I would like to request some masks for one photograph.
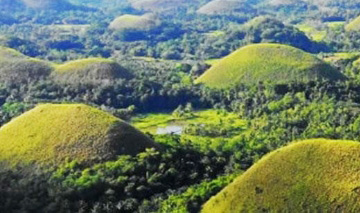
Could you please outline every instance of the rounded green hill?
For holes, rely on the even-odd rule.
[[[356,18],[350,22],[345,26],[345,30],[348,31],[359,31],[360,29],[360,16]]]
[[[14,49],[0,46],[0,60],[4,59],[5,57],[6,59],[13,58],[17,58],[17,59],[21,58],[25,58],[27,57],[18,51]]]
[[[150,11],[161,11],[166,10],[175,9],[182,6],[185,3],[187,3],[187,0],[132,0],[130,1],[132,6],[132,7],[139,10]]]
[[[196,12],[200,14],[213,15],[217,15],[226,14],[234,12],[247,12],[251,10],[252,9],[251,5],[247,4],[246,1],[242,0],[214,0],[210,2],[201,7],[201,8]]]
[[[253,44],[241,48],[213,65],[212,67],[196,80],[196,83],[203,83],[209,87],[226,88],[239,84],[252,84],[260,82],[270,82],[275,84],[279,84],[293,82],[306,82],[318,79],[341,80],[345,78],[341,73],[337,71],[329,65],[316,57],[299,49],[290,46],[278,44]]]
[[[269,154],[262,159],[217,195],[213,197],[205,204],[202,213],[209,213],[268,212],[320,212],[360,212],[360,172],[359,168],[360,164],[360,142],[330,140],[322,139],[315,139],[294,143]]]
[[[81,104],[42,104],[33,109],[14,119],[0,128],[0,162],[7,163],[11,165],[35,163],[48,165],[53,164],[63,163],[68,160],[76,160],[80,163],[91,163],[114,159],[121,154],[135,155],[147,148],[158,147],[153,141],[135,128],[115,117],[100,110]]]
[[[150,30],[156,27],[160,24],[155,15],[150,14],[146,14],[141,16],[133,15],[125,15],[118,17],[112,22],[110,24],[108,29],[117,30],[133,29],[145,31]]]
[[[4,47],[0,47],[0,83],[24,83],[41,79],[43,79],[50,75],[52,70],[52,66],[48,62],[28,57],[17,51],[16,50]]]
[[[271,1],[267,2],[267,5],[280,6],[295,6],[295,5],[300,3],[304,3],[303,1],[299,0],[269,0]]]
[[[354,67],[358,69],[360,69],[360,58],[358,58],[360,56],[355,53],[353,55],[354,58],[357,58],[355,61],[354,60],[352,64],[353,66]],[[351,56],[351,54],[348,55]]]
[[[56,81],[63,83],[103,83],[110,82],[117,79],[130,79],[133,75],[127,70],[114,61],[109,59],[99,58],[89,58],[87,59],[82,59],[68,62],[64,64],[58,65],[55,68],[55,70],[52,75]]]
[[[30,8],[44,10],[44,9],[63,10],[72,9],[74,6],[72,4],[65,0],[21,0],[26,6]]]

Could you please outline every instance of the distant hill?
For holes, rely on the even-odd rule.
[[[345,26],[345,30],[348,31],[359,31],[360,29],[360,16],[356,18],[350,22]]]
[[[295,5],[301,3],[303,3],[303,1],[299,0],[270,0],[269,3],[270,5],[274,5],[278,6],[283,5],[283,6],[288,5]]]
[[[5,83],[11,83],[15,84],[20,83],[24,83],[41,79],[43,79],[50,75],[52,68],[51,64],[45,61],[33,58],[28,57],[17,51],[13,49],[4,47],[0,47],[0,82]]]
[[[322,139],[314,139],[295,143],[275,151],[262,158],[259,162],[254,165],[218,194],[209,200],[204,206],[202,213],[213,213],[266,212],[360,212],[360,172],[359,168],[360,162],[360,143],[349,141],[337,141]]]
[[[34,163],[39,164],[52,164],[63,163],[68,160],[76,160],[80,163],[87,163],[101,162],[107,160],[116,159],[117,155],[124,154],[135,155],[151,147],[158,147],[153,141],[136,129],[115,117],[100,110],[81,104],[42,104],[33,109],[14,119],[0,128],[0,162],[13,165]]]
[[[307,37],[306,34],[295,27],[291,25],[287,25],[280,21],[276,19],[269,16],[258,16],[244,24],[243,29],[246,35],[244,39],[253,43],[275,43],[286,44],[291,46],[296,47],[308,52],[315,52],[314,50],[318,51],[322,49],[314,42]]]
[[[60,10],[69,10],[77,8],[66,0],[21,0],[26,6],[34,9],[38,9],[43,10],[47,9]]]
[[[203,83],[209,87],[226,88],[239,84],[252,84],[260,82],[269,82],[276,84],[295,82],[306,82],[318,79],[339,80],[344,79],[344,76],[329,65],[316,57],[299,49],[290,46],[277,44],[254,44],[243,47],[224,58],[212,66],[212,67],[196,80],[196,83]]]
[[[24,3],[19,0],[0,0],[0,11],[4,12],[5,14],[10,12],[18,10],[24,8]]]
[[[63,83],[108,83],[117,79],[128,79],[132,78],[132,74],[127,70],[114,61],[109,59],[99,58],[90,58],[86,59],[83,59],[72,61],[56,66],[52,76],[56,81]]]
[[[1,9],[0,10],[0,24],[5,25],[11,25],[17,23],[17,20],[15,19],[11,16],[7,14],[4,13],[6,12],[1,12]],[[1,1],[0,3],[1,4]],[[0,7],[1,8],[1,6]]]
[[[109,28],[109,29],[116,30],[134,29],[144,31],[150,30],[160,25],[160,20],[158,20],[156,16],[152,14],[147,14],[140,16],[126,14],[128,15],[123,15],[119,17],[118,17],[110,23]]]
[[[197,13],[201,14],[212,15],[217,15],[228,14],[234,12],[252,12],[253,10],[252,5],[248,4],[246,0],[213,0],[203,6],[199,9],[198,9]]]
[[[83,6],[75,5],[71,3],[67,0],[0,0],[0,11],[7,13],[10,11],[22,11],[28,8],[30,8],[36,10],[55,10],[59,11],[74,10],[94,10],[94,8],[90,8]]]
[[[189,3],[188,0],[130,0],[131,5],[136,9],[140,10],[149,11],[160,11],[167,10],[176,9],[183,6],[184,4]]]

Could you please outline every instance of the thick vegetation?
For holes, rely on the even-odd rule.
[[[358,168],[360,160],[360,145],[358,142],[344,141],[334,141],[321,139],[294,143],[286,147],[273,152],[266,156],[228,186],[221,192],[206,203],[202,212],[216,212],[220,213],[251,212],[265,211],[276,212],[284,211],[288,212],[299,212],[303,211],[310,212],[321,210],[322,211],[340,211],[351,212],[360,210],[359,199],[358,194],[360,174]]]
[[[0,162],[12,165],[19,164],[28,164],[32,163],[53,165],[56,163],[64,163],[68,160],[75,160],[82,163],[98,162],[113,159],[119,154],[127,154],[134,155],[149,148],[157,146],[147,137],[129,125],[118,119],[104,112],[85,105],[57,105],[45,104],[37,107],[14,119],[0,129]]]
[[[22,135],[28,142],[43,135],[51,139],[76,137],[86,139],[82,144],[89,149],[96,148],[96,144],[106,144],[107,140],[88,146],[95,137],[89,138],[88,134],[99,122],[112,129],[112,122],[104,123],[103,117],[122,123],[118,118],[131,122],[140,129],[149,133],[151,145],[162,149],[142,149],[130,156],[113,152],[112,160],[96,160],[106,149],[98,148],[90,155],[76,156],[82,149],[71,148],[69,157],[60,151],[58,156],[66,158],[60,163],[55,162],[45,170],[31,158],[52,159],[48,148],[22,154],[23,149],[9,151],[22,166],[9,168],[0,165],[0,212],[192,212],[199,212],[203,204],[240,174],[244,173],[266,154],[286,145],[292,141],[321,138],[360,141],[360,70],[359,66],[360,32],[345,30],[345,24],[359,15],[359,5],[357,0],[342,1],[248,0],[221,1],[199,0],[184,1],[166,0],[69,0],[72,6],[62,9],[63,1],[33,1],[34,7],[26,7],[22,1],[0,0],[0,45],[14,49],[0,49],[0,57],[3,63],[42,60],[50,70],[40,74],[22,75],[12,68],[0,78],[0,126],[5,129],[10,125],[13,135]],[[223,62],[222,58],[240,48],[255,43],[278,43],[274,44],[256,44],[274,47],[273,57],[266,51],[259,51],[248,62],[260,62],[253,66],[248,66],[247,74],[258,74],[254,81],[240,82],[223,90],[193,83],[211,66],[216,67],[216,62]],[[57,119],[39,112],[28,123],[21,120],[39,103],[82,103],[104,110],[91,109],[98,117],[89,112],[96,122],[79,131],[83,121],[76,112],[60,117],[62,110],[56,110]],[[124,15],[138,18],[150,11],[155,11],[157,20],[162,21],[151,29],[109,29],[114,18]],[[318,80],[313,69],[296,72],[307,81],[296,81],[288,74],[312,66],[326,67],[330,75]],[[216,12],[210,15],[196,12],[207,3]],[[76,139],[62,142],[57,150],[72,142]],[[45,132],[40,134],[38,121],[44,123],[41,127]],[[139,140],[131,139],[128,144],[137,144]],[[30,66],[19,66],[26,73]],[[224,76],[220,74],[213,79],[223,80]],[[316,58],[325,59],[333,68]],[[285,71],[276,62],[287,65]],[[237,65],[243,58],[231,61]],[[270,68],[275,70],[271,76],[267,72]],[[293,47],[319,55],[311,55]],[[267,78],[259,83],[258,76]],[[342,79],[346,75],[346,81],[332,81]],[[15,80],[22,76],[25,80]],[[335,192],[337,187],[328,190]],[[222,68],[219,73],[227,72]]]
[[[295,82],[308,82],[317,79],[338,80],[342,80],[344,77],[339,72],[335,70],[329,65],[314,56],[295,48],[289,46],[274,44],[257,44],[255,45],[251,45],[241,48],[212,66],[212,67],[196,80],[197,83],[203,83],[208,86],[221,88],[233,86],[237,84],[250,84],[262,82],[270,82],[277,84]]]

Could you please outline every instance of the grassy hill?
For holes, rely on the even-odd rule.
[[[269,82],[277,84],[281,83],[298,82],[307,82],[312,80],[321,79],[337,80],[344,79],[343,75],[324,62],[314,56],[299,49],[290,46],[277,44],[254,44],[243,47],[216,63],[212,67],[196,80],[196,83],[203,83],[210,87],[226,88],[238,84],[251,84],[259,82]]]
[[[285,24],[281,21],[272,17],[268,16],[258,16],[245,23],[242,28],[246,33],[245,40],[250,41],[252,43],[276,43],[289,45],[303,50],[307,52],[319,51],[320,48],[318,47],[317,43],[313,42],[306,34],[295,27],[291,25]]]
[[[175,9],[179,7],[183,6],[184,3],[187,3],[187,0],[130,0],[131,4],[135,9],[147,11],[160,11],[164,10]]]
[[[90,58],[86,59],[83,59],[72,61],[56,66],[52,76],[58,81],[64,83],[77,83],[81,82],[86,83],[103,83],[112,81],[121,78],[126,79],[130,79],[132,76],[127,70],[114,61],[109,59],[99,58]]]
[[[77,7],[65,0],[21,0],[26,6],[30,8],[43,10],[47,9],[60,10],[65,10],[74,9]]]
[[[27,57],[18,51],[14,49],[0,46],[0,60],[4,59],[7,58],[5,59],[14,58],[18,58],[18,59],[22,58],[26,58]]]
[[[197,12],[197,13],[201,14],[212,15],[221,14],[225,14],[233,12],[248,12],[252,10],[251,4],[247,4],[245,0],[213,0],[201,7]]]
[[[24,5],[20,0],[0,0],[0,11],[7,13],[8,11],[12,11],[17,10],[20,8],[23,9]]]
[[[68,160],[76,160],[80,163],[84,163],[97,162],[116,158],[117,155],[122,154],[134,155],[150,147],[157,147],[153,141],[131,126],[111,115],[92,107],[80,104],[42,104],[33,109],[14,119],[0,129],[0,162],[5,162],[12,165],[17,164],[26,164],[30,163],[47,164],[62,163]]]
[[[298,4],[296,3],[300,4],[298,3],[303,3],[303,1],[295,0],[271,0],[268,2],[270,5],[279,6],[290,6]]]
[[[52,70],[52,66],[48,62],[28,57],[17,51],[13,49],[4,47],[0,47],[0,82],[5,83],[23,83],[31,81],[46,78],[50,74]]]
[[[350,22],[345,26],[345,30],[348,31],[356,31],[360,30],[360,16],[356,18]]]
[[[155,15],[150,14],[146,14],[141,16],[133,15],[123,15],[119,17],[118,17],[110,23],[109,28],[110,29],[117,30],[132,29],[141,30],[143,31],[150,30],[156,27],[160,24],[160,22],[156,17]]]
[[[360,143],[349,141],[337,141],[322,139],[314,139],[295,143],[268,154],[231,184],[205,204],[202,212],[206,213],[265,212],[360,212],[360,199],[359,195],[360,181]]]

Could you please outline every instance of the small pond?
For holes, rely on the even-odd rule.
[[[167,125],[169,126],[162,127],[158,127],[156,133],[157,134],[172,134],[181,135],[184,129],[184,126],[178,125]]]

